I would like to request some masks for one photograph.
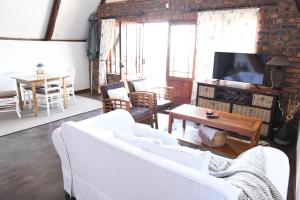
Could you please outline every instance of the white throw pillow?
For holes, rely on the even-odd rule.
[[[167,133],[161,132],[156,129],[154,129],[147,125],[138,123],[133,123],[131,129],[133,133],[133,134],[139,137],[144,137],[158,139],[160,140],[162,144],[167,145],[173,145],[178,146],[178,140],[174,137]]]
[[[127,91],[125,87],[121,87],[123,88],[119,88],[110,90],[107,91],[109,98],[114,99],[118,99],[130,101],[130,99],[129,99]],[[132,105],[130,102],[129,106],[132,107]]]
[[[147,143],[158,145],[162,144],[161,143],[161,141],[157,139],[151,138],[141,137],[137,137],[130,132],[128,133],[123,131],[117,130],[115,131],[114,132],[114,136],[115,138],[132,145],[143,149]]]
[[[181,164],[202,172],[208,174],[208,167],[211,156],[211,153],[207,151],[205,152],[199,150],[195,150],[187,147],[180,146],[160,145],[156,145],[148,143],[149,144],[145,144],[143,148],[144,150],[152,153],[165,158]]]
[[[109,98],[113,99],[117,99],[128,100],[129,102],[129,99],[127,91],[125,87],[121,87],[123,88],[120,88],[109,90],[107,92],[109,96]]]
[[[144,80],[145,81],[137,81],[133,82],[134,87],[135,91],[150,91],[151,89],[148,83]]]

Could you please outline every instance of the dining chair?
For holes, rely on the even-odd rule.
[[[17,114],[18,118],[21,118],[21,114],[20,111],[18,93],[17,95],[15,81],[9,77],[15,75],[14,72],[8,72],[6,73],[1,75],[0,78],[0,113],[9,112],[14,112],[14,110]]]
[[[66,79],[67,100],[70,102],[71,102],[71,98],[72,96],[72,100],[75,105],[76,103],[75,91],[74,87],[75,79],[75,75],[76,71],[75,68],[70,68],[66,70],[66,73],[71,76],[67,78]]]
[[[124,109],[131,113],[136,122],[145,123],[149,123],[153,128],[153,123],[157,124],[157,118],[154,117],[155,113],[155,109],[153,108],[155,97],[152,93],[144,92],[133,92],[128,94],[125,87],[124,82],[115,82],[108,84],[103,85],[100,87],[103,100],[103,109],[105,113],[117,109]],[[111,94],[115,93],[115,95]]]
[[[49,81],[48,82],[47,77],[45,74],[43,87],[40,87],[36,89],[37,101],[39,106],[48,108],[47,109],[47,114],[50,115],[50,111],[51,105],[56,104],[60,107],[60,109],[64,112],[63,98],[62,85],[62,78],[59,78],[59,80],[53,80]]]

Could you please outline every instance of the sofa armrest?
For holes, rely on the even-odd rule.
[[[68,152],[65,143],[61,134],[61,128],[58,128],[54,130],[52,134],[52,138],[53,144],[60,158],[63,175],[64,190],[70,195],[72,196],[73,194],[71,193],[72,189],[72,175],[70,162]]]

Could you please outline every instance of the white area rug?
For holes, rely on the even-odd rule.
[[[34,127],[49,123],[58,120],[62,119],[87,112],[98,109],[102,108],[102,102],[92,99],[79,96],[76,96],[77,103],[75,105],[69,104],[67,109],[63,113],[59,108],[55,107],[50,109],[50,116],[48,116],[45,108],[39,108],[39,113],[36,118],[32,109],[25,107],[21,114],[22,114],[22,118],[18,119],[16,112],[0,113],[0,136],[9,134]]]

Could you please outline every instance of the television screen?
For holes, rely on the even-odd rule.
[[[216,52],[214,60],[213,77],[214,79],[234,81],[250,83],[260,85],[263,83],[264,71],[265,59],[262,54],[256,54],[234,53]]]

